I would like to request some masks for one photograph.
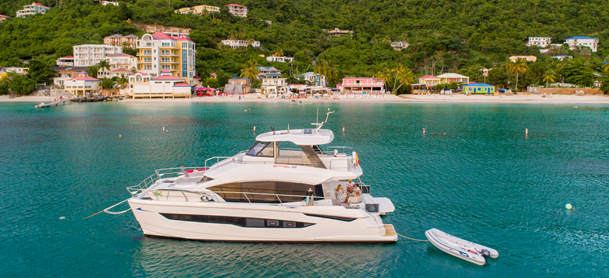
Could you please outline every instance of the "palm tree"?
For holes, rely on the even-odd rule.
[[[129,79],[123,74],[121,74],[121,77],[117,79],[117,83],[120,87],[121,89],[127,87],[129,83]]]
[[[375,77],[381,80],[387,85],[392,81],[392,76],[390,71],[385,68],[385,69],[382,70],[378,72],[377,73],[374,77]]]
[[[511,62],[510,62],[506,65],[506,69],[517,75],[516,76],[517,80],[516,81],[516,91],[518,91],[518,84],[519,74],[522,73],[526,72],[527,68],[526,60],[521,58],[520,58],[515,61]]]
[[[609,63],[605,64],[603,64],[602,67],[603,70],[607,72],[609,72]]]
[[[548,83],[552,82],[551,83],[555,82],[555,74],[554,70],[550,69],[549,69],[544,73],[543,77],[543,81],[547,82],[546,83],[546,88],[548,87]]]
[[[332,63],[327,61],[328,60],[320,59],[317,63],[317,65],[314,70],[314,74],[318,74],[321,76],[325,76],[326,80],[330,83],[330,80],[334,80],[339,77],[336,68]]]
[[[391,70],[391,71],[394,75],[393,79],[394,81],[392,92],[394,94],[404,85],[411,85],[414,80],[414,75],[411,69],[410,68],[399,65],[399,66]],[[397,84],[397,89],[396,87]]]
[[[325,75],[328,81],[332,80],[336,81],[336,80],[338,77],[338,73],[335,65],[331,62],[327,62],[325,71],[326,75]]]
[[[241,71],[240,77],[243,77],[249,79],[251,83],[254,79],[256,79],[259,73],[258,64],[256,60],[252,59],[244,63],[242,68]]]
[[[95,66],[97,69],[97,71],[107,69],[109,71],[111,69],[111,65],[110,64],[107,60],[103,59],[104,60],[100,60]],[[105,78],[105,75],[104,76]]]
[[[238,38],[238,36],[236,32],[234,31],[233,31],[229,34],[228,39],[231,40],[237,40]]]

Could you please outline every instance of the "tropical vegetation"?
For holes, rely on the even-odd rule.
[[[275,66],[287,77],[298,80],[299,75],[307,71],[327,72],[328,82],[333,86],[346,76],[374,76],[381,72],[402,67],[411,71],[414,76],[454,72],[470,76],[471,81],[486,82],[497,86],[522,88],[551,82],[543,78],[547,70],[552,70],[557,81],[584,85],[607,76],[601,67],[609,53],[609,7],[604,0],[524,0],[520,1],[504,0],[487,1],[483,0],[453,1],[419,0],[344,1],[322,0],[260,0],[254,1],[204,0],[120,0],[120,7],[99,5],[97,0],[38,0],[45,5],[53,8],[45,14],[22,18],[14,18],[15,12],[33,0],[0,0],[0,13],[12,17],[0,26],[0,66],[23,66],[24,61],[36,59],[48,67],[53,66],[57,58],[72,54],[72,46],[87,43],[103,43],[103,37],[115,34],[133,34],[141,36],[144,32],[128,22],[191,28],[190,38],[197,43],[197,71],[207,85],[226,83],[229,78],[240,74],[244,64],[254,60],[261,66]],[[540,54],[538,47],[525,45],[528,36],[551,36],[554,43],[562,43],[564,39],[576,35],[598,37],[600,41],[598,53],[585,48],[575,49],[553,46],[547,54]],[[510,55],[536,55],[537,62],[527,63],[527,70],[514,72],[505,68]],[[207,15],[177,14],[174,9],[201,4],[221,6],[220,12]],[[230,49],[219,42],[228,38],[261,41],[261,48]],[[248,6],[249,12],[247,18],[236,17],[230,14],[224,4],[237,3]],[[294,63],[274,63],[266,61],[265,56],[280,54],[296,58]],[[329,36],[326,30],[336,28],[353,31],[353,35]],[[411,46],[399,51],[393,50],[390,42],[407,41]],[[562,62],[548,57],[557,54],[571,55],[573,59]],[[405,93],[409,85],[398,86],[394,89]],[[487,77],[480,72],[483,68],[490,69]],[[217,74],[217,79],[208,78],[212,72]]]

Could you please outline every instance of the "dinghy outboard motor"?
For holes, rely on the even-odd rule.
[[[483,256],[486,257],[490,257],[490,253],[491,254],[489,250],[485,249],[481,249],[483,250],[479,253]]]

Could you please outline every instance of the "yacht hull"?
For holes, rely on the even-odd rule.
[[[195,202],[172,202],[135,199],[128,200],[132,210],[145,235],[207,241],[256,242],[320,242],[395,243],[398,238],[392,225],[383,224],[381,218],[359,209],[348,209],[337,206],[319,206],[293,207],[278,205],[237,203]],[[242,219],[254,220],[259,223],[274,224],[275,222],[280,226],[270,227],[256,227],[244,226]],[[220,223],[200,222],[209,219],[221,219],[230,223]]]

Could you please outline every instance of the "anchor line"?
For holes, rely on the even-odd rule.
[[[131,208],[128,209],[123,211],[116,212],[108,211],[111,209],[129,200],[131,198],[128,198],[118,203],[104,209],[91,215],[84,218],[81,220],[85,220],[103,212],[114,215],[117,215],[122,214],[131,210]]]
[[[415,241],[426,242],[430,240],[426,240],[416,239],[404,236],[396,233],[398,236],[411,240]]]

